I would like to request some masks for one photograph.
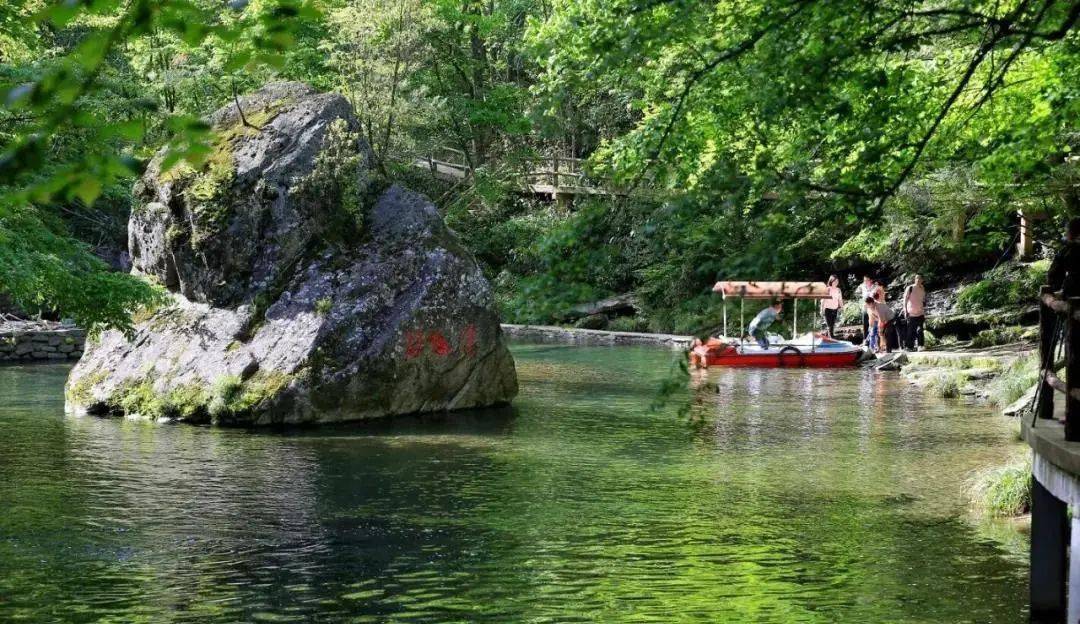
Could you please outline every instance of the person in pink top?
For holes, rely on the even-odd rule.
[[[835,324],[840,311],[843,307],[843,298],[838,277],[832,274],[827,281],[827,290],[829,297],[821,301],[821,307],[826,324],[829,338],[834,338]]]
[[[906,288],[903,301],[903,308],[907,321],[907,334],[905,338],[905,347],[921,350],[925,347],[924,331],[925,317],[925,305],[926,293],[922,277],[916,274],[912,284]]]

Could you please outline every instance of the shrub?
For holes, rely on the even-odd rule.
[[[574,324],[575,328],[583,329],[602,330],[608,328],[608,320],[604,315],[598,314],[594,314],[578,319]]]
[[[637,332],[644,332],[648,330],[648,324],[647,320],[634,316],[623,316],[611,320],[608,324],[608,329],[614,331]]]
[[[1009,327],[994,327],[981,331],[972,338],[971,342],[971,346],[978,348],[983,348],[1018,342],[1022,341],[1030,335],[1025,328],[1018,326],[1011,326]]]
[[[978,312],[1035,302],[1041,285],[1045,283],[1049,264],[1046,259],[1028,264],[1012,262],[1004,264],[984,274],[983,279],[962,288],[957,295],[956,309],[960,312]]]
[[[864,304],[857,301],[849,301],[844,304],[838,319],[838,325],[859,325],[862,321],[862,315],[864,311]]]
[[[963,371],[958,369],[947,369],[933,373],[928,376],[926,386],[929,391],[943,398],[957,398],[961,395],[961,390],[966,382],[967,378]]]

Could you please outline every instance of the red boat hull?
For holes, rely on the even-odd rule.
[[[823,336],[816,336],[815,340],[820,341],[821,346],[811,350],[804,350],[794,345],[785,345],[765,351],[753,347],[748,349],[743,349],[715,338],[711,338],[705,343],[696,343],[690,351],[689,358],[691,367],[704,368],[716,366],[772,368],[790,367],[825,368],[849,367],[857,365],[862,351],[846,343],[841,343]]]
[[[837,353],[820,352],[808,353],[773,353],[727,354],[707,353],[704,358],[706,367],[717,366],[773,368],[787,367],[828,368],[850,367],[856,365],[859,355],[858,351]]]

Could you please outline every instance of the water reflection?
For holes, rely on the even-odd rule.
[[[528,621],[1015,622],[1024,620],[1025,577],[1022,543],[1007,551],[966,522],[958,491],[969,469],[993,461],[1012,446],[1009,425],[986,411],[928,399],[894,378],[854,371],[745,371],[714,369],[691,380],[689,417],[648,410],[671,354],[643,349],[591,349],[516,347],[523,392],[512,410],[296,431],[255,433],[64,416],[60,396],[64,368],[0,368],[0,534],[0,620],[207,622],[224,621]]]

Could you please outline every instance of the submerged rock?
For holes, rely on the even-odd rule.
[[[910,361],[906,353],[902,351],[889,353],[881,354],[877,356],[877,363],[876,370],[881,371],[898,371]]]
[[[206,164],[198,169],[180,165],[162,174],[164,153],[155,158],[135,190],[142,203],[131,215],[129,242],[134,269],[162,283],[170,294],[170,303],[139,318],[132,336],[109,330],[92,342],[68,379],[67,400],[71,410],[233,424],[256,424],[325,422],[496,405],[508,402],[517,392],[515,368],[500,328],[491,290],[476,263],[425,197],[396,185],[387,186],[370,174],[368,149],[357,137],[357,123],[349,104],[338,95],[320,94],[301,84],[272,84],[240,101],[245,118],[231,105],[212,116],[217,138]]]

